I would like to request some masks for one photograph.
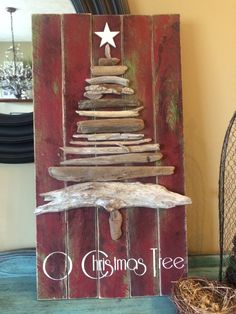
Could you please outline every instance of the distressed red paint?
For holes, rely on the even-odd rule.
[[[158,181],[172,191],[180,193],[184,193],[184,179],[183,156],[183,124],[182,101],[181,75],[179,25],[179,15],[173,15],[167,16],[163,15],[154,17],[154,45],[155,83],[156,118],[157,138],[161,146],[161,150],[164,156],[163,165],[173,165],[176,167],[174,175],[170,176],[160,177]],[[187,264],[185,217],[185,207],[177,207],[170,210],[160,210],[160,257],[165,257],[165,254],[172,258],[179,256],[185,259]],[[167,270],[161,269],[161,286],[163,294],[169,294],[172,282],[186,274],[186,266],[182,269],[171,268]]]
[[[141,114],[145,124],[144,132],[145,136],[151,138],[155,143],[153,107],[152,64],[152,16],[124,16],[124,62],[129,68],[127,75],[134,87],[137,97],[143,103],[144,109]],[[131,208],[129,211],[129,237],[130,245],[129,256],[136,258],[143,258],[146,265],[149,270],[142,276],[138,276],[133,273],[131,275],[131,296],[154,295],[158,294],[158,279],[153,276],[153,261],[150,248],[155,248],[158,244],[158,232],[157,215],[156,210],[148,208]],[[146,178],[138,181],[145,183],[155,183],[155,178]]]
[[[84,119],[80,117],[75,112],[78,108],[78,100],[82,99],[85,86],[85,79],[90,76],[91,44],[91,21],[92,17],[89,15],[64,15],[62,20],[63,52],[63,63],[64,67],[63,72],[64,98],[63,96],[64,120],[64,128],[65,146],[69,146],[73,135],[76,131],[77,126],[77,122]],[[68,294],[69,298],[96,297],[98,294],[96,281],[89,278],[81,271],[80,267],[83,257],[88,252],[96,248],[96,214],[94,209],[88,208],[70,210],[67,214],[67,224],[68,228],[67,241],[67,251],[73,262],[73,270],[68,278]],[[69,158],[74,156],[66,156]]]
[[[47,16],[33,16],[33,57],[34,85],[35,145],[36,183],[37,205],[42,204],[42,199],[39,194],[45,192],[63,187],[63,183],[57,181],[51,178],[48,174],[48,167],[59,162],[58,149],[63,143],[62,112],[62,70],[61,47],[61,17],[58,15],[53,15]],[[65,252],[66,230],[65,213],[61,213],[41,215],[37,217],[37,247],[38,283],[38,299],[67,298],[67,280],[53,281],[46,277],[42,269],[45,257],[52,252],[59,251]],[[66,272],[64,260],[52,258],[48,260],[47,266],[47,270],[53,277],[58,278],[64,277]]]

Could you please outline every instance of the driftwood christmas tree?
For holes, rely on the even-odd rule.
[[[170,294],[171,284],[186,273],[185,209],[183,205],[191,201],[184,195],[183,141],[179,36],[179,16],[132,16],[42,15],[33,18],[35,130],[36,137],[37,215],[37,236],[38,298],[43,299],[131,297],[136,296]],[[116,36],[110,39],[104,53],[104,44],[100,47],[105,25],[109,33]],[[103,260],[110,264],[109,269]]]
[[[91,182],[103,182],[127,180],[148,177],[155,177],[159,175],[170,175],[174,173],[174,166],[97,166],[99,164],[98,157],[67,159],[62,162],[60,167],[50,167],[48,170],[51,177],[64,182],[89,182],[88,186],[78,185],[49,193],[43,194],[46,201],[51,200],[48,204],[37,208],[35,212],[39,214],[90,206],[95,207],[100,206],[109,211],[110,215],[109,221],[111,238],[118,241],[122,234],[122,216],[118,209],[132,207],[169,208],[179,205],[184,205],[192,203],[189,198],[176,193],[170,192],[166,189],[157,185],[142,185],[138,183],[124,183],[120,184],[114,183],[95,184]],[[147,152],[159,152],[159,144],[145,144],[152,141],[151,137],[146,139],[141,133],[142,140],[130,140],[130,134],[124,132],[132,132],[144,130],[144,120],[136,118],[145,107],[140,105],[141,101],[133,98],[125,99],[124,104],[132,104],[132,109],[124,110],[118,106],[114,106],[117,102],[122,103],[123,99],[111,98],[100,100],[105,94],[114,95],[131,95],[135,93],[133,89],[129,87],[129,80],[118,76],[123,74],[128,70],[127,66],[116,65],[120,61],[111,57],[110,44],[105,45],[105,57],[98,60],[99,64],[103,63],[106,65],[92,66],[91,71],[92,78],[85,79],[90,85],[85,87],[84,96],[90,101],[79,101],[79,110],[75,112],[81,116],[95,118],[89,120],[85,120],[77,123],[77,133],[73,137],[79,137],[84,134],[88,134],[93,137],[105,133],[109,141],[100,140],[96,141],[69,141],[73,146],[61,147],[66,155],[110,155],[110,159],[105,156],[100,158],[100,164],[106,160],[106,164],[114,164],[111,159],[118,155],[127,158],[118,160],[120,164],[127,162],[132,154],[137,161],[141,157],[140,153]],[[117,141],[112,132],[117,132],[128,141]],[[85,162],[93,167],[84,167],[80,165]],[[97,110],[101,103],[104,110]],[[110,109],[110,104],[113,104],[115,111]],[[154,160],[146,159],[149,163]],[[163,156],[159,153],[159,159]]]

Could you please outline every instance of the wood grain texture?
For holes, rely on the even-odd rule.
[[[155,209],[160,208],[172,208],[180,205],[191,204],[191,200],[188,197],[168,190],[163,186],[156,184],[143,184],[139,182],[87,182],[85,183],[80,183],[68,186],[61,189],[47,192],[42,194],[42,197],[49,203],[37,207],[35,211],[37,215],[47,213],[74,209],[72,208],[94,207],[98,206],[101,207],[109,212],[127,207],[139,207],[141,211],[145,212],[147,207]]]
[[[161,164],[165,165],[170,163],[176,166],[176,171],[172,178],[159,178],[158,182],[179,193],[184,193],[184,179],[183,156],[183,124],[182,101],[181,75],[179,25],[179,15],[166,15],[164,16],[154,16],[154,66],[155,98],[157,115],[156,118],[157,134],[157,138],[162,144],[162,149],[163,153],[166,157]],[[161,288],[162,294],[170,294],[171,282],[185,275],[187,271],[186,233],[185,214],[185,208],[183,207],[170,211],[160,211],[160,246],[161,258],[166,254],[170,257],[181,256],[185,261],[185,267],[180,269],[173,268],[171,269],[161,269]]]
[[[159,153],[131,153],[129,154],[103,156],[93,157],[69,159],[62,162],[60,163],[63,165],[111,165],[127,163],[139,164],[142,163],[149,163],[157,161],[161,159],[163,154]]]
[[[115,256],[119,259],[128,259],[127,250],[128,241],[127,236],[127,213],[124,208],[120,212],[123,218],[122,229],[122,237],[117,241],[112,240],[110,236],[109,217],[109,213],[105,212],[104,210],[98,209],[98,216],[99,238],[98,244],[99,250],[105,252],[109,255],[108,259],[114,259]],[[128,297],[130,294],[129,271],[125,269],[113,273],[112,277],[102,278],[99,283],[100,287],[100,297],[104,298],[117,297]],[[123,64],[122,47],[123,47],[122,36],[122,16],[93,16],[93,31],[99,31],[103,30],[106,22],[109,24],[111,31],[121,31],[115,38],[116,48],[111,47],[111,56],[121,60],[121,65]],[[93,41],[93,65],[97,65],[99,58],[104,57],[104,47],[99,48],[100,44],[100,38],[94,34]],[[126,132],[124,129],[117,132]],[[119,96],[119,100],[124,101]],[[98,257],[102,258],[101,253]]]
[[[120,59],[116,58],[99,58],[98,63],[99,66],[110,66],[117,65],[120,61]]]
[[[86,79],[86,82],[93,85],[102,84],[118,84],[124,86],[129,86],[129,80],[126,79],[118,76],[101,76],[99,77],[95,77],[88,79]]]
[[[172,175],[174,172],[174,167],[168,166],[121,166],[117,167],[113,166],[91,167],[76,167],[49,167],[48,171],[50,176],[56,179],[61,181],[80,182],[99,181],[97,182],[117,181],[138,178],[150,177],[166,175]]]
[[[87,15],[64,15],[62,32],[63,40],[64,64],[64,96],[65,118],[66,145],[68,145],[75,130],[78,119],[75,113],[78,100],[83,98],[84,88],[86,84],[85,80],[90,74],[91,44],[91,16]],[[81,270],[80,266],[83,258],[88,252],[96,248],[96,216],[94,211],[84,207],[81,211],[73,210],[68,213],[68,230],[67,239],[68,253],[74,262],[73,271],[68,278],[68,282],[69,298],[95,297],[98,296],[97,284],[96,280],[92,280],[85,275]],[[91,269],[93,265],[87,264],[88,270],[94,273]],[[78,118],[82,120],[83,116]]]
[[[103,118],[116,118],[137,117],[139,116],[139,112],[143,109],[143,107],[140,107],[130,110],[109,111],[104,111],[106,110],[100,111],[82,111],[80,110],[75,112],[79,115],[82,116],[90,117]]]
[[[123,146],[118,147],[114,146],[114,147],[109,146],[105,147],[73,147],[69,146],[60,148],[64,151],[65,154],[84,155],[89,155],[93,154],[100,155],[117,154],[136,153],[145,152],[158,151],[159,149],[159,144],[143,144],[145,145],[129,146]]]
[[[55,180],[47,175],[47,170],[50,165],[59,163],[60,159],[58,155],[58,145],[63,144],[62,111],[62,70],[61,47],[61,19],[59,15],[33,15],[33,60],[34,82],[35,148],[36,178],[36,183],[37,205],[42,205],[43,201],[39,194],[48,190],[55,189],[63,187],[63,183]],[[62,299],[67,298],[67,280],[52,280],[47,277],[43,271],[43,263],[47,255],[55,251],[66,252],[66,225],[64,212],[55,214],[43,215],[36,220],[37,228],[37,255],[38,277],[37,283],[38,295],[38,299]],[[65,259],[62,254],[56,254],[50,257],[46,265],[46,270],[51,277],[56,278],[63,278],[66,274]],[[54,114],[51,110],[55,110]]]
[[[155,138],[154,134],[155,127],[153,118],[155,110],[153,106],[153,93],[152,84],[153,80],[152,65],[152,17],[144,16],[124,16],[124,31],[123,35],[124,47],[124,60],[129,69],[125,77],[129,79],[133,84],[132,86],[136,92],[136,96],[143,102],[144,109],[142,112],[142,117],[145,123],[145,127],[143,131],[147,137]],[[139,211],[129,210],[129,240],[130,256],[136,258],[143,258],[147,266],[148,271],[142,276],[136,276],[134,272],[131,273],[131,296],[151,295],[159,294],[159,285],[156,277],[153,276],[153,261],[150,248],[154,248],[158,247],[158,232],[157,211],[146,207]],[[156,183],[154,178],[140,179],[140,181],[147,183]]]
[[[122,65],[116,65],[112,66],[95,66],[91,67],[91,74],[94,76],[100,76],[113,75],[115,76],[124,74],[127,70],[127,67]]]
[[[132,107],[136,107],[141,105],[141,104],[140,100],[139,100],[134,97],[132,97],[127,98],[109,98],[93,100],[83,100],[79,101],[79,105],[78,108],[81,109],[90,109],[109,108],[117,108]]]
[[[108,84],[104,83],[106,84],[99,84],[86,86],[85,89],[87,91],[93,93],[111,94],[124,95],[130,95],[134,94],[134,90],[132,88],[120,85],[115,83],[113,84]]]
[[[97,133],[118,132],[133,132],[140,131],[144,128],[144,124],[143,120],[135,118],[126,118],[122,119],[108,119],[90,120],[82,121],[77,123],[78,128],[77,131],[79,133],[86,133],[84,134]]]
[[[70,144],[80,146],[88,146],[97,145],[97,146],[101,145],[106,146],[104,145],[118,146],[122,146],[137,145],[142,144],[149,143],[153,140],[149,138],[147,138],[145,139],[125,141],[70,141]]]
[[[112,212],[111,211],[109,219],[110,231],[111,236],[112,240],[118,240],[122,235],[122,224],[123,218],[119,210],[116,210]]]
[[[98,134],[94,133],[96,134],[74,134],[73,137],[75,138],[86,139],[89,141],[103,141],[108,140],[112,141],[121,140],[137,140],[142,139],[144,138],[144,134],[139,133],[106,133]]]

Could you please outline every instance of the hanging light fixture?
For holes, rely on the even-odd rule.
[[[0,67],[0,88],[5,91],[7,91],[7,94],[14,95],[18,99],[26,99],[31,98],[32,90],[32,70],[31,65],[26,63],[23,59],[23,54],[20,49],[19,44],[15,44],[13,24],[13,14],[17,9],[12,7],[7,7],[6,10],[10,14],[11,30],[11,40],[12,44],[6,52],[6,60]]]

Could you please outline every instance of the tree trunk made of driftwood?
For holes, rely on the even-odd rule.
[[[81,121],[77,123],[78,128],[77,131],[79,133],[83,133],[87,134],[94,133],[98,133],[119,132],[132,132],[141,131],[144,127],[144,122],[142,119],[132,118],[125,118],[123,119],[109,119],[89,120]]]
[[[99,182],[118,181],[132,179],[148,177],[152,177],[162,175],[172,175],[174,172],[174,166],[121,166],[83,167],[78,167],[74,166],[70,167],[67,167],[49,167],[48,171],[51,177],[61,181],[79,182],[83,182],[94,181]]]
[[[61,165],[75,165],[79,166],[94,165],[92,166],[101,165],[114,165],[119,164],[134,163],[138,164],[139,163],[149,163],[157,161],[161,159],[162,158],[162,154],[158,152],[159,153],[134,153],[118,155],[112,155],[104,156],[92,157],[84,158],[72,159],[66,160],[61,162]]]
[[[110,213],[109,221],[110,229],[110,234],[112,239],[114,240],[118,240],[122,235],[122,220],[123,222],[122,214],[118,211],[120,210],[115,210]]]

